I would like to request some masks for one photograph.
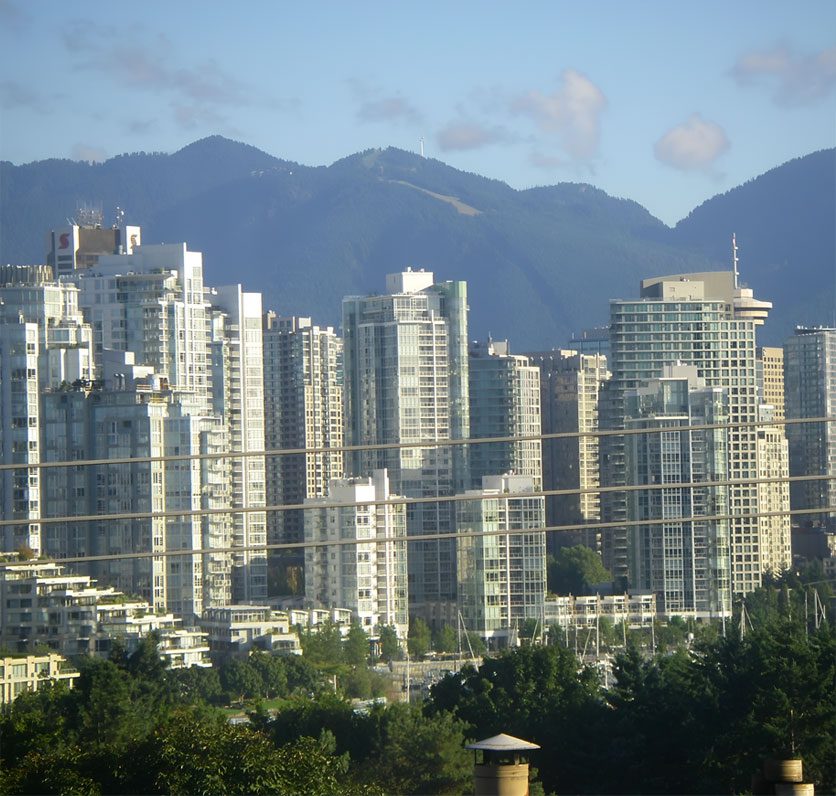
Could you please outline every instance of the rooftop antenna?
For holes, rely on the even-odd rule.
[[[424,139],[422,136],[419,140],[420,148],[420,155],[423,159],[424,157]]]
[[[739,262],[738,253],[738,248],[736,242],[736,236],[733,232],[732,237],[733,265],[734,285],[734,289],[738,289],[738,266]]]
[[[95,205],[91,203],[83,202],[76,209],[76,217],[78,226],[93,228],[101,228],[103,220],[103,213],[100,205]]]

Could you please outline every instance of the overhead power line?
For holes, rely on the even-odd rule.
[[[710,424],[678,425],[648,428],[615,429],[482,438],[450,439],[413,442],[251,451],[228,451],[209,453],[32,463],[1,464],[0,470],[39,469],[63,467],[109,466],[214,459],[360,452],[482,444],[597,437],[759,427],[835,422],[836,417],[825,417]],[[313,503],[170,510],[162,512],[152,511],[10,519],[0,520],[0,527],[34,523],[42,525],[146,520],[322,509],[470,501],[503,496],[483,495],[476,489],[470,493],[416,497],[396,496],[381,500],[338,502],[315,497]],[[258,552],[335,544],[382,543],[389,541],[425,541],[465,538],[463,534],[455,531],[397,537],[341,540],[325,542],[290,542],[179,550],[126,552],[97,556],[81,556],[56,560],[65,563],[102,560],[227,553]],[[631,484],[533,491],[513,493],[513,497],[545,497],[693,488],[712,488],[746,485],[785,483],[835,479],[833,475],[817,474],[813,475],[644,484]],[[591,520],[582,523],[515,530],[468,532],[470,536],[513,535],[520,533],[553,532],[631,527],[675,523],[702,522],[764,517],[830,513],[831,509],[817,508],[783,511],[732,513],[726,515],[679,517],[655,520],[621,520],[606,522]]]
[[[63,564],[102,561],[176,557],[228,553],[257,552],[365,544],[404,543],[499,536],[514,536],[538,533],[567,532],[581,530],[618,528],[683,523],[715,522],[736,519],[745,516],[750,518],[807,515],[825,513],[827,508],[780,511],[751,512],[744,514],[725,514],[586,523],[582,523],[501,530],[437,532],[412,536],[391,536],[310,541],[295,543],[274,543],[223,547],[197,548],[78,556],[55,559],[40,558],[29,562],[0,562],[0,570],[31,563],[40,564]],[[514,493],[514,497],[526,497],[531,493]]]
[[[554,432],[529,435],[430,440],[403,442],[299,448],[270,449],[253,451],[227,451],[151,456],[124,457],[35,462],[6,463],[0,464],[0,471],[26,468],[31,469],[46,469],[85,466],[114,466],[118,465],[203,460],[321,454],[449,447],[476,444],[507,443],[577,438],[591,438],[672,432],[783,426],[800,424],[836,422],[836,415],[823,417],[774,420],[743,421],[727,423],[680,425],[648,428],[602,429],[594,431]]]
[[[473,501],[480,499],[481,490],[476,489],[463,493],[418,497],[396,496],[378,500],[349,501],[345,502],[331,501],[324,497],[310,498],[311,502],[296,504],[188,509],[174,509],[167,511],[151,511],[45,517],[27,520],[23,518],[0,520],[0,527],[18,525],[28,522],[44,525],[88,522],[127,521],[256,513],[270,513],[297,510],[313,510],[325,508],[351,508],[359,506],[391,506]],[[528,491],[507,494],[516,497],[540,497],[565,496],[601,493],[647,491],[693,488],[715,488],[740,485],[768,484],[820,480],[836,480],[836,475],[815,475],[705,481],[672,482]],[[597,521],[591,521],[582,527],[598,526]],[[483,497],[490,498],[495,496],[488,494]],[[615,523],[619,528],[624,523]]]

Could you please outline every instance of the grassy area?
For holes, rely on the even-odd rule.
[[[238,701],[219,709],[227,716],[241,716],[256,709],[256,705],[260,704],[263,708],[269,712],[276,712],[282,709],[288,702],[287,698],[276,697],[278,698],[255,700],[246,700],[242,703]]]

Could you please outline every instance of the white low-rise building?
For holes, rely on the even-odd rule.
[[[278,611],[267,606],[243,605],[231,605],[206,610],[200,620],[201,629],[207,634],[211,651],[219,653],[248,653],[254,646],[270,651],[301,655],[301,644],[288,611]]]
[[[80,674],[63,656],[53,653],[47,654],[35,654],[24,656],[0,657],[0,705],[7,705],[24,691],[36,691],[43,683],[63,682],[72,689],[74,681]]]
[[[545,627],[559,626],[561,628],[585,628],[594,627],[600,618],[606,619],[617,625],[626,622],[628,627],[632,629],[650,627],[656,617],[656,603],[654,593],[629,593],[616,595],[560,596],[552,596],[545,601]]]
[[[32,652],[42,646],[64,655],[109,655],[115,640],[119,640],[127,653],[133,652],[150,632],[158,632],[160,655],[174,668],[193,665],[209,666],[207,635],[196,629],[181,627],[181,620],[172,613],[155,612],[148,602],[127,596],[111,588],[100,588],[90,576],[69,574],[58,564],[30,561],[4,565],[0,570],[0,642],[19,653]]]
[[[158,651],[162,660],[166,662],[170,669],[189,668],[194,666],[208,668],[212,665],[209,656],[210,649],[206,633],[194,628],[174,628],[161,631]]]
[[[303,609],[290,609],[288,613],[290,623],[292,627],[300,627],[313,629],[324,623],[330,622],[340,628],[344,635],[347,634],[353,620],[353,612],[347,608],[305,608]]]

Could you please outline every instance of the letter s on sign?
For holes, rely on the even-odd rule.
[[[70,237],[68,233],[62,233],[59,237],[59,249],[64,249],[68,248],[69,244],[69,237]]]

